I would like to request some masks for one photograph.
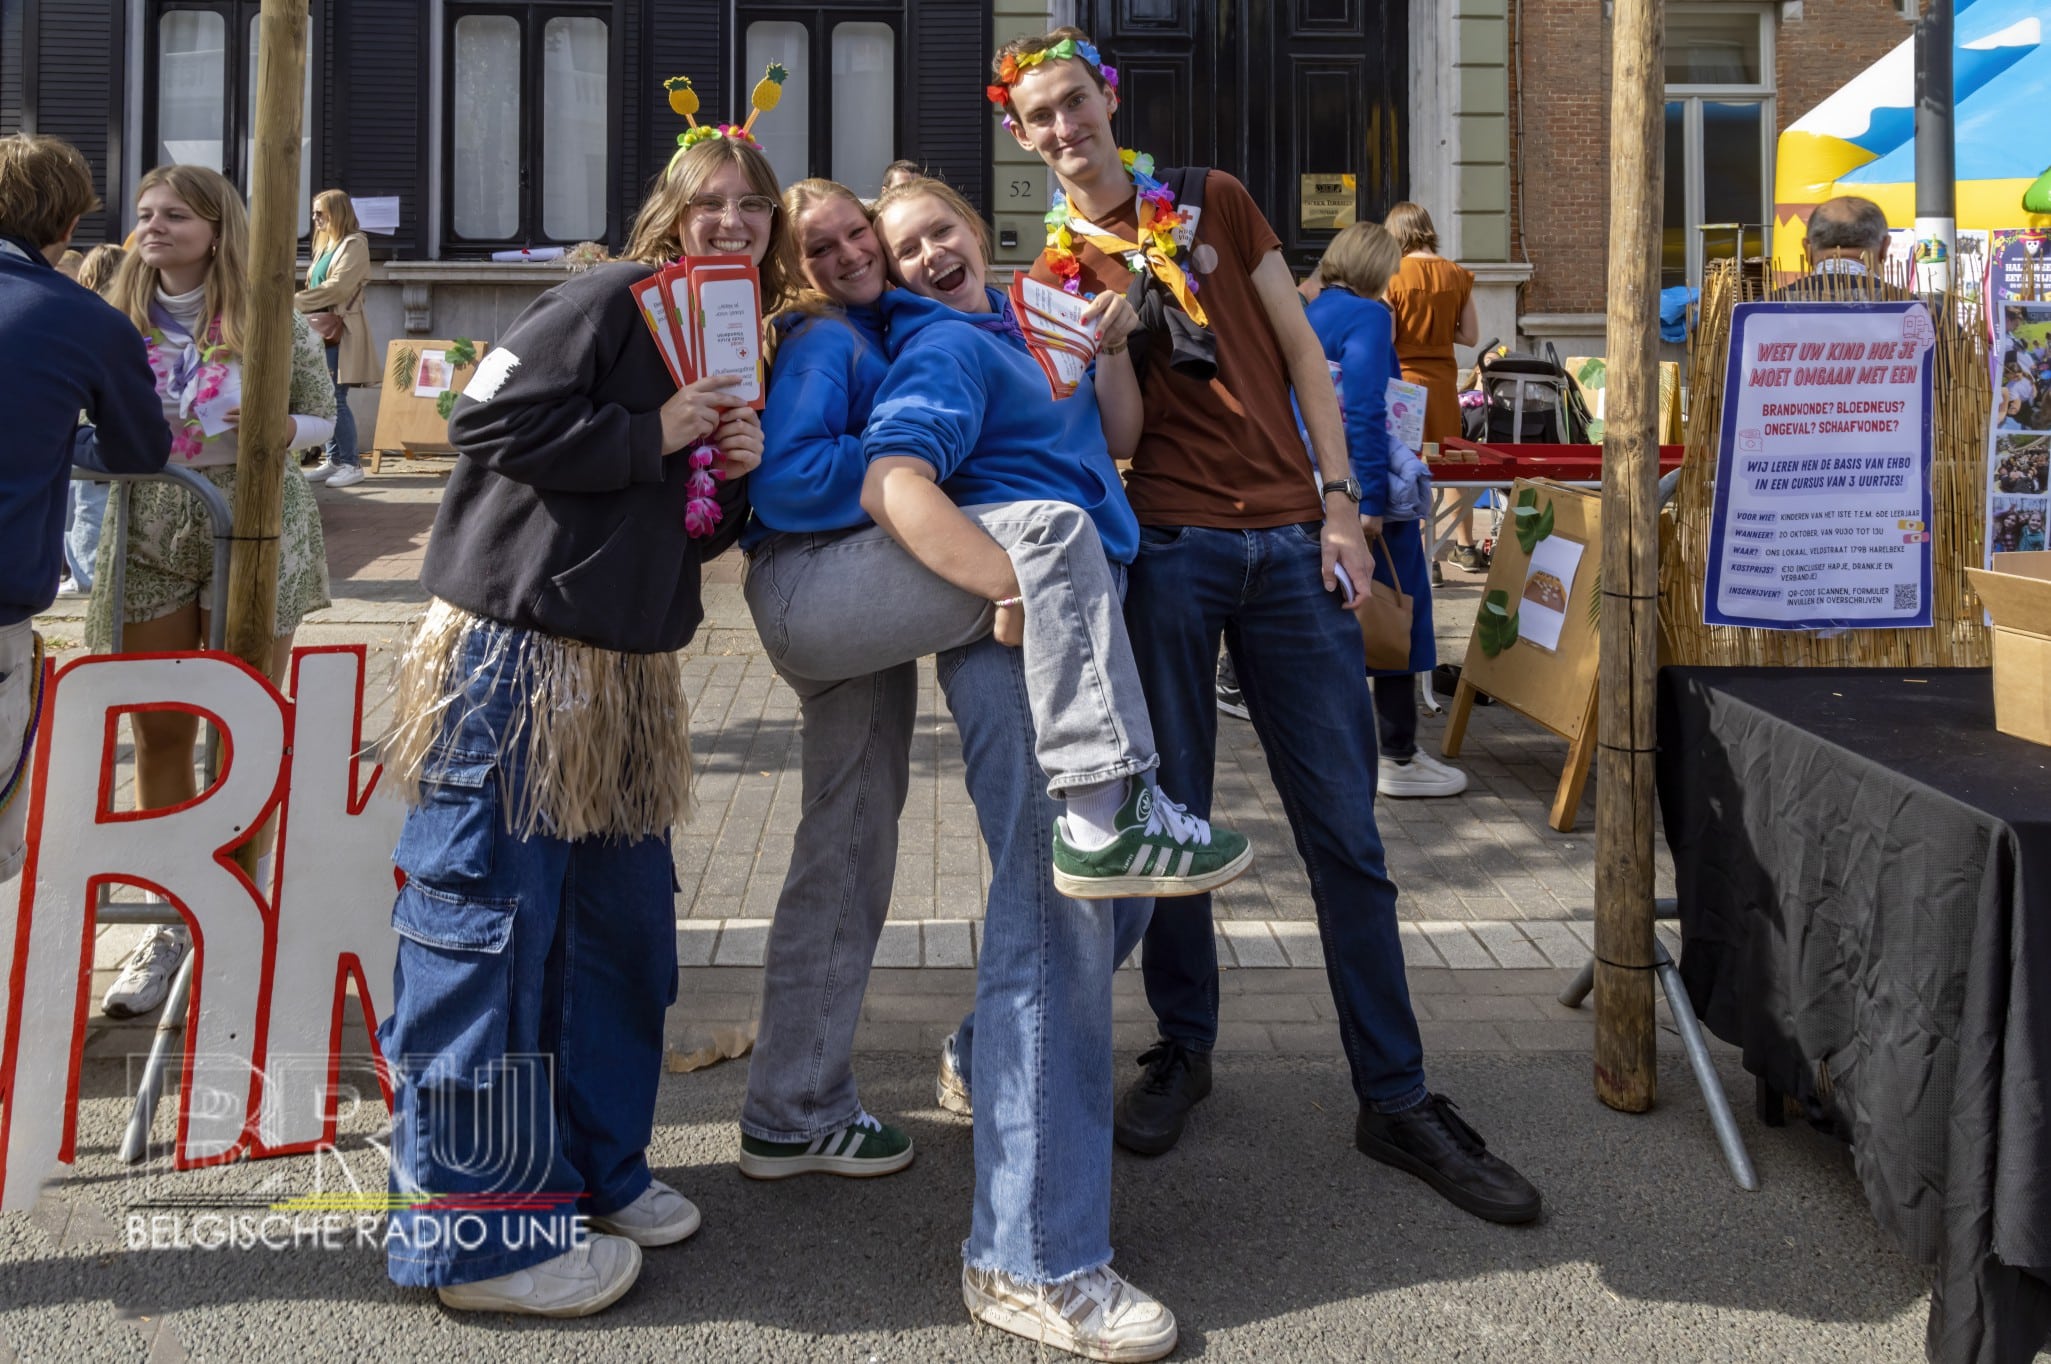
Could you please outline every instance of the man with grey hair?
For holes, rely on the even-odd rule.
[[[1839,196],[1816,206],[1808,220],[1804,246],[1811,273],[1775,291],[1774,297],[1789,300],[1822,300],[1852,298],[1903,300],[1913,296],[1881,278],[1880,270],[1888,249],[1888,224],[1884,212],[1876,202],[1859,196]]]

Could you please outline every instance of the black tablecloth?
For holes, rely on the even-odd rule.
[[[1915,1261],[1937,1269],[1927,1354],[1943,1364],[2004,1364],[2031,1359],[2051,1335],[2051,802],[2051,750],[1995,731],[1988,671],[1667,668],[1660,676],[1658,781],[1686,945],[1681,970],[1704,1025],[1742,1050],[1748,1070],[1801,1099],[1851,1141],[1857,1173],[1876,1217]]]

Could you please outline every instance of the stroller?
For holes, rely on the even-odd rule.
[[[1586,443],[1588,414],[1577,386],[1570,379],[1551,341],[1546,343],[1544,356],[1515,352],[1493,353],[1496,343],[1493,339],[1480,348],[1477,387],[1486,401],[1463,409],[1463,433],[1468,440],[1491,444]]]

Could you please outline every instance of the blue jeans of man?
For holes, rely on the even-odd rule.
[[[997,1268],[1026,1283],[1053,1283],[1109,1262],[1112,1097],[1111,992],[1114,952],[1114,908],[1104,901],[1072,901],[1054,891],[1051,869],[1053,823],[1061,811],[1035,758],[1035,733],[1021,652],[987,639],[940,656],[937,672],[962,739],[968,787],[993,866],[977,976],[974,1150],[975,1196],[964,1258],[974,1268]]]
[[[518,837],[507,828],[505,804],[524,774],[499,754],[513,710],[512,668],[477,673],[486,633],[474,635],[459,673],[470,678],[429,761],[422,803],[409,810],[393,860],[407,874],[392,915],[400,940],[391,1014],[379,1028],[381,1050],[394,1069],[392,1191],[433,1200],[428,1206],[394,1212],[386,1244],[390,1278],[407,1286],[444,1286],[493,1277],[553,1258],[574,1245],[576,1213],[607,1214],[635,1200],[652,1181],[646,1162],[662,1055],[664,1014],[675,998],[674,876],[667,834],[639,839]]]
[[[336,466],[356,466],[360,464],[357,424],[348,400],[348,393],[353,386],[335,382],[336,408],[335,428],[325,448],[325,458]],[[339,378],[339,345],[331,343],[325,346],[326,363],[332,380]]]
[[[1396,900],[1373,810],[1377,774],[1376,723],[1357,623],[1323,588],[1319,523],[1253,530],[1143,527],[1126,603],[1128,626],[1161,753],[1160,783],[1200,817],[1211,815],[1216,746],[1215,659],[1223,635],[1311,885],[1341,1036],[1359,1101],[1385,1112],[1411,1107],[1426,1095],[1421,1043],[1407,988],[1398,934]],[[1215,1046],[1219,1011],[1218,974],[1209,896],[1187,898],[1153,918],[1146,932],[1142,966],[1148,997],[1164,1036],[1200,1052]]]

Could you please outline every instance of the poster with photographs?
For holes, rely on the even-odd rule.
[[[2051,337],[2051,234],[2035,229],[1992,233],[1988,299],[1993,331],[1994,404],[1988,464],[1986,567],[1995,553],[2046,549],[2046,517],[2051,509]]]
[[[420,353],[413,396],[427,398],[437,397],[451,387],[454,369],[444,350],[424,350]]]

